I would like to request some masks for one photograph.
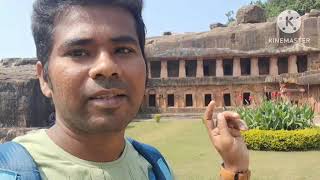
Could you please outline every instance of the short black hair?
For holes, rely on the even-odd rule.
[[[67,9],[72,6],[90,6],[95,5],[114,6],[122,8],[128,11],[134,18],[140,47],[145,61],[147,71],[148,73],[148,67],[146,61],[144,50],[145,44],[145,38],[146,34],[145,25],[142,16],[143,0],[36,0],[33,5],[32,24],[32,31],[35,43],[37,56],[38,60],[43,64],[44,68],[44,76],[45,80],[48,80],[48,63],[50,55],[52,51],[53,45],[53,32],[55,25],[55,20],[58,15],[62,13]]]

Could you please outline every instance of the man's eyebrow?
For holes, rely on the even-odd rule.
[[[133,37],[128,35],[123,35],[125,36],[120,36],[111,38],[111,42],[112,42],[116,44],[130,44],[137,45],[139,44],[137,40]]]
[[[94,40],[89,38],[77,38],[73,39],[67,40],[62,44],[62,46],[60,47],[65,48],[76,46],[84,46],[89,45],[94,43]],[[137,45],[139,44],[137,40],[133,37],[128,35],[122,35],[124,36],[113,37],[109,40],[113,43],[118,44],[130,44]]]
[[[76,39],[72,39],[65,41],[62,45],[62,47],[66,47],[79,46],[85,46],[93,43],[93,40],[91,39],[82,38],[78,38]]]

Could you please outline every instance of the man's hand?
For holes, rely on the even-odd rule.
[[[246,171],[248,170],[249,162],[249,152],[244,142],[242,136],[241,138],[240,130],[248,130],[246,123],[240,119],[240,117],[238,113],[227,111],[218,114],[217,117],[214,117],[215,103],[214,101],[211,101],[207,108],[204,116],[204,120],[207,128],[210,139],[216,150],[218,151],[224,162],[224,168],[231,171],[235,172]]]

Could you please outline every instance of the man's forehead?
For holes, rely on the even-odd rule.
[[[90,6],[88,7],[73,7],[72,9],[68,10],[65,16],[59,18],[60,21],[57,22],[54,33],[55,38],[63,40],[63,41],[75,39],[95,39],[95,37],[99,37],[99,39],[110,40],[115,38],[124,36],[133,38],[134,40],[138,41],[135,25],[134,19],[129,13],[124,10],[120,8],[107,6],[105,7],[100,7]]]
[[[67,8],[60,13],[58,15],[55,21],[55,23],[59,22],[60,21],[66,21],[64,20],[71,21],[76,19],[80,19],[83,21],[97,21],[101,20],[112,19],[116,18],[120,16],[124,16],[129,19],[133,21],[134,21],[134,19],[129,11],[121,7],[109,5],[105,5],[101,6],[93,5],[82,6],[78,5],[74,5]]]

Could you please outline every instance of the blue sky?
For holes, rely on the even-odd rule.
[[[186,32],[197,32],[208,31],[210,23],[219,22],[224,23],[228,20],[224,13],[233,10],[236,14],[236,10],[242,6],[248,4],[253,0],[173,0],[145,0],[145,6],[143,14],[148,34],[147,36],[157,36],[166,31],[170,31],[179,33]],[[30,27],[30,18],[32,10],[32,4],[33,0],[0,0],[0,58],[25,57],[35,57],[35,48],[32,37]]]

